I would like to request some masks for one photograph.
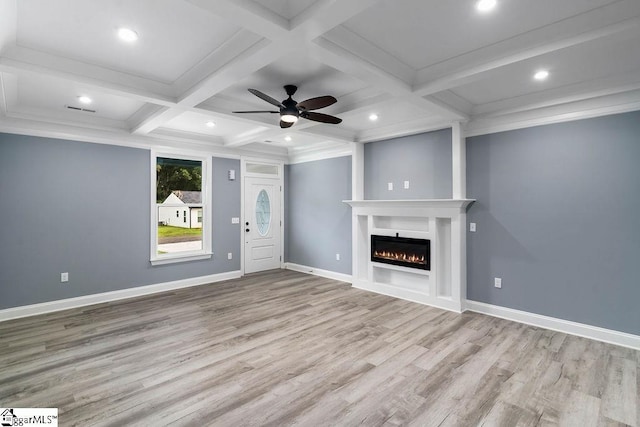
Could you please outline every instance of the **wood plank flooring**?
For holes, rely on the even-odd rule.
[[[60,426],[140,425],[284,426],[364,425],[369,426],[640,426],[640,352],[473,313],[457,314],[355,289],[348,284],[280,269],[215,284],[0,323],[0,407],[59,407]]]

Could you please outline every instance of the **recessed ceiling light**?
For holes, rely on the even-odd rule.
[[[212,128],[216,126],[216,124],[212,121],[207,121],[206,124],[207,127]]]
[[[476,9],[480,12],[488,12],[495,8],[497,4],[497,0],[479,0],[476,4]]]
[[[535,80],[542,81],[547,79],[549,75],[549,72],[546,70],[539,70],[533,76]]]
[[[374,113],[373,113],[369,116],[369,120],[371,121],[375,121],[378,120],[378,115]]]
[[[290,136],[286,136],[284,137],[285,141],[289,142],[293,140],[292,139]]]
[[[118,29],[118,35],[123,41],[130,42],[134,42],[138,40],[138,36],[137,32],[127,28],[122,28]]]
[[[78,99],[79,102],[86,105],[91,104],[92,100],[92,99],[87,96],[79,96]]]

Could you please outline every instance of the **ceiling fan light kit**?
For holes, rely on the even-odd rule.
[[[249,92],[267,102],[279,108],[279,111],[234,111],[233,113],[280,113],[280,128],[286,128],[291,127],[300,117],[306,119],[322,123],[339,124],[343,120],[337,117],[325,114],[313,112],[315,110],[327,107],[337,102],[336,98],[332,96],[324,96],[308,99],[299,103],[295,101],[292,97],[297,90],[297,86],[293,85],[285,85],[284,88],[288,98],[280,102],[256,89],[248,89]]]

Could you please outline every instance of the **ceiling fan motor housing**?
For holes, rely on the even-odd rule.
[[[290,97],[289,98],[283,101],[282,103],[283,107],[280,108],[280,112],[281,116],[293,116],[297,118],[299,117],[299,111],[297,107],[297,102]]]

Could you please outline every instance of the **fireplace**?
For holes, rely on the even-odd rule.
[[[422,239],[399,237],[397,233],[395,237],[389,236],[371,235],[371,261],[376,262],[396,265],[406,267],[425,270],[430,270],[430,240]]]

